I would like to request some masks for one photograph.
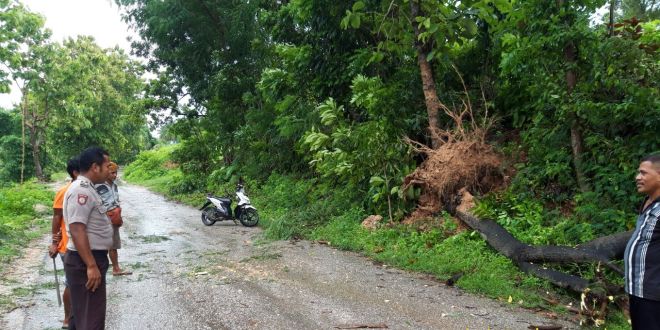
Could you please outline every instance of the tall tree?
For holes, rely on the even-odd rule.
[[[243,95],[252,89],[258,76],[261,59],[258,52],[253,50],[252,43],[260,43],[257,37],[256,12],[260,1],[245,2],[200,0],[183,2],[171,0],[161,1],[129,0],[116,0],[118,4],[126,9],[125,19],[135,26],[144,41],[133,44],[136,54],[149,58],[149,68],[167,76],[166,81],[178,95],[169,95],[168,102],[149,105],[158,108],[166,103],[171,106],[171,115],[196,123],[209,129],[213,134],[204,135],[203,140],[190,145],[200,152],[195,154],[204,157],[198,164],[209,164],[219,148],[227,160],[232,158],[236,144],[234,134],[243,123],[246,109],[243,103]],[[192,139],[203,138],[194,130],[183,130],[181,134]],[[186,94],[190,103],[184,107],[177,106],[178,102]],[[206,165],[201,168],[195,167],[194,172],[204,172],[209,169]],[[155,93],[162,81],[151,85]],[[180,153],[181,161],[185,162],[188,156]],[[161,97],[168,93],[159,93],[159,99],[165,101]]]
[[[641,20],[651,20],[660,19],[660,0],[621,0],[621,6],[623,18],[626,19],[634,17]]]
[[[497,1],[493,4],[487,1],[451,1],[441,2],[418,0],[408,1],[382,1],[368,8],[363,1],[357,1],[344,18],[344,27],[357,28],[364,23],[379,37],[378,50],[385,51],[397,56],[409,56],[412,50],[417,60],[425,102],[431,143],[436,148],[444,141],[437,131],[446,124],[439,122],[440,111],[447,108],[451,100],[440,101],[436,78],[447,73],[454,74],[450,57],[451,52],[474,39],[478,33],[477,21],[482,17],[494,16],[494,11],[505,12],[511,7],[507,1]]]
[[[58,87],[36,93],[34,98],[44,105],[48,104],[54,114],[50,119],[51,128],[48,132],[48,150],[57,150],[63,155],[55,158],[61,163],[69,156],[78,153],[81,145],[102,145],[113,155],[113,159],[124,161],[132,159],[137,153],[148,145],[148,132],[146,126],[146,111],[143,106],[144,101],[141,95],[144,85],[141,78],[142,66],[117,48],[104,49],[97,45],[91,37],[80,37],[65,41],[59,50],[58,65],[49,77],[52,85]]]
[[[43,142],[43,136],[48,117],[48,110],[36,106],[30,102],[30,94],[32,89],[42,84],[44,78],[42,70],[46,68],[49,62],[47,54],[49,48],[48,39],[51,33],[44,28],[44,21],[42,17],[29,11],[19,2],[9,1],[3,1],[0,5],[0,27],[0,39],[4,44],[0,56],[0,60],[4,65],[4,70],[0,70],[0,87],[7,88],[8,78],[12,80],[20,90],[22,94],[21,109],[22,123],[21,183],[24,178],[26,129],[29,130],[32,153],[35,169],[35,173],[39,179],[43,180],[44,176],[40,160],[40,147]]]

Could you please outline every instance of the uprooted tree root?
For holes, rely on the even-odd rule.
[[[441,103],[440,108],[453,123],[452,129],[430,128],[431,133],[435,141],[443,141],[440,145],[433,149],[409,139],[405,140],[419,153],[424,153],[428,157],[416,170],[404,179],[404,191],[412,186],[420,187],[422,191],[418,203],[417,209],[403,221],[408,225],[424,219],[430,218],[442,210],[444,206],[463,188],[473,193],[488,192],[503,182],[503,176],[500,170],[501,158],[486,141],[486,135],[493,122],[492,118],[488,118],[488,108],[484,98],[485,113],[482,119],[475,118],[467,89],[458,70],[453,67],[463,86],[464,94],[460,107],[455,107],[450,108]]]
[[[501,160],[500,156],[496,154],[491,146],[479,141],[457,141],[444,144],[437,149],[433,149],[419,145],[415,148],[420,152],[426,154],[428,158],[412,173],[404,179],[404,190],[414,186],[421,187],[422,191],[419,201],[418,208],[403,222],[412,223],[419,219],[431,217],[442,210],[444,205],[454,199],[460,189],[465,188],[472,192],[487,192],[500,185],[503,177],[500,170]]]

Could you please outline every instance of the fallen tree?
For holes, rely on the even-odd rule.
[[[479,219],[470,214],[455,210],[451,213],[472,229],[478,232],[490,246],[513,261],[525,272],[548,280],[557,286],[581,292],[596,285],[578,276],[568,274],[541,266],[546,263],[562,264],[577,263],[600,263],[617,273],[623,276],[623,271],[611,261],[621,259],[628,240],[632,234],[632,231],[624,232],[599,238],[575,247],[565,246],[533,246],[521,242],[495,221]]]
[[[432,148],[410,140],[407,142],[418,152],[426,155],[425,161],[412,173],[405,177],[403,191],[413,186],[421,188],[421,193],[416,210],[403,223],[414,223],[421,219],[430,218],[444,210],[460,221],[460,223],[479,233],[492,248],[512,260],[523,272],[545,279],[559,287],[574,291],[580,294],[582,299],[579,313],[589,316],[596,325],[604,319],[609,301],[614,301],[627,312],[626,296],[621,286],[609,283],[603,273],[603,267],[623,277],[623,270],[614,262],[622,259],[627,242],[633,231],[624,232],[598,238],[576,246],[536,246],[523,243],[495,221],[487,219],[479,219],[470,213],[464,202],[472,199],[471,193],[487,193],[498,187],[506,185],[506,177],[501,168],[501,157],[486,141],[486,133],[491,122],[485,117],[479,126],[473,115],[470,101],[464,101],[461,109],[450,109],[444,105],[440,105],[445,114],[453,120],[454,128],[445,130],[438,129],[435,134],[441,138],[442,143]],[[568,265],[571,264],[596,264],[596,278],[589,279],[569,273],[565,270],[549,268],[550,265]],[[469,125],[466,129],[465,122]]]
[[[545,279],[557,286],[581,294],[582,302],[578,312],[587,316],[594,322],[601,322],[606,316],[608,303],[613,300],[627,312],[626,296],[622,287],[608,282],[602,272],[600,265],[623,277],[623,270],[614,262],[622,259],[626,245],[633,231],[622,232],[603,237],[575,246],[530,245],[520,241],[494,220],[480,219],[471,214],[461,203],[468,192],[467,189],[458,189],[456,182],[471,182],[473,186],[467,185],[472,189],[483,189],[483,185],[479,185],[483,180],[473,178],[469,180],[462,178],[460,173],[486,173],[493,176],[490,166],[485,167],[481,165],[471,165],[475,168],[488,168],[488,171],[476,171],[463,168],[459,170],[428,171],[428,165],[417,168],[425,174],[414,172],[406,179],[407,186],[416,185],[423,188],[422,196],[429,193],[436,197],[427,197],[419,200],[434,202],[434,205],[422,205],[412,216],[421,217],[442,208],[472,230],[477,231],[493,249],[512,260],[523,272]],[[599,264],[596,278],[591,280],[559,270],[550,268],[549,265],[590,264]],[[436,150],[425,150],[431,153],[427,162],[435,162],[433,153],[445,153],[456,148],[447,144]],[[428,173],[442,172],[442,176],[454,183],[438,180]],[[444,168],[452,168],[453,163],[442,162]],[[470,149],[483,151],[483,148],[474,146]],[[464,159],[457,162],[463,163]],[[446,159],[445,154],[441,158]]]

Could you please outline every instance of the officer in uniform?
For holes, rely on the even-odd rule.
[[[109,173],[109,154],[101,148],[91,147],[82,152],[80,156],[80,175],[71,185],[65,194],[63,207],[63,214],[69,239],[64,265],[71,296],[72,314],[69,324],[69,329],[89,330],[104,329],[105,325],[106,303],[106,282],[105,275],[109,266],[108,251],[112,246],[113,230],[100,196],[94,188],[94,184],[102,183],[107,180]]]

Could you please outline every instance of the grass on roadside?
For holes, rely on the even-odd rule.
[[[553,291],[547,282],[520,272],[510,260],[498,254],[488,247],[485,241],[473,232],[464,232],[446,238],[440,230],[433,230],[422,232],[403,226],[379,229],[371,231],[362,228],[355,219],[360,210],[353,210],[353,213],[333,219],[325,226],[317,228],[311,235],[311,239],[325,241],[337,248],[362,252],[376,260],[400,268],[430,274],[443,281],[457,274],[462,274],[456,285],[470,292],[479,293],[503,301],[509,301],[510,296],[512,302],[527,307],[545,306],[540,292]]]
[[[0,188],[0,273],[2,273],[7,264],[16,257],[20,255],[21,250],[28,245],[30,241],[45,234],[50,227],[50,221],[49,217],[52,209],[51,207],[54,194],[49,188],[43,185],[31,182],[20,185],[14,185],[4,188]]]

